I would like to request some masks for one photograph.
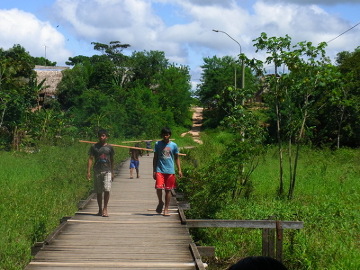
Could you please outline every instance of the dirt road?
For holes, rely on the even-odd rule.
[[[203,116],[203,108],[201,107],[193,107],[192,109],[193,113],[192,120],[192,129],[189,131],[180,135],[183,137],[188,134],[192,134],[191,135],[194,141],[200,144],[202,144],[201,138],[200,137],[200,133],[202,124]]]

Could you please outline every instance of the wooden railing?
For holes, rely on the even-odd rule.
[[[183,209],[179,203],[179,216],[182,224],[189,228],[208,228],[212,227],[223,228],[247,228],[262,229],[262,255],[271,257],[275,258],[281,262],[283,258],[283,229],[303,229],[303,221],[295,221],[265,220],[225,220],[203,219],[186,219],[184,211],[184,207]],[[200,253],[207,252],[207,256],[216,250],[212,247],[208,248],[197,247]]]

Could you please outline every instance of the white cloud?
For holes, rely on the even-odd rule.
[[[11,9],[9,10],[0,10],[1,23],[0,26],[0,47],[6,50],[12,47],[16,44],[20,44],[27,52],[28,50],[33,57],[45,57],[45,52],[47,58],[52,61],[64,64],[63,60],[68,58],[72,54],[64,48],[65,40],[64,36],[57,31],[49,22],[44,22],[39,20],[32,14],[16,9]]]
[[[350,27],[349,23],[341,19],[329,14],[324,10],[317,6],[312,5],[308,6],[303,6],[292,4],[267,4],[263,2],[259,2],[254,6],[255,12],[255,17],[257,18],[258,30],[265,29],[269,36],[283,36],[287,34],[292,38],[293,42],[305,41],[310,41],[316,44],[323,42],[327,42]],[[356,44],[360,44],[360,40],[359,29],[354,29],[354,31],[343,36],[338,40],[331,42],[327,50],[332,57],[340,50],[353,50]]]
[[[321,3],[321,0],[306,5],[292,1],[245,0],[247,1],[233,0],[219,1],[209,0],[56,0],[50,12],[47,12],[48,18],[55,26],[59,24],[59,28],[51,26],[50,22],[41,21],[33,15],[19,10],[0,10],[2,21],[0,28],[0,46],[7,48],[19,43],[35,56],[44,56],[44,44],[47,49],[48,58],[59,63],[64,63],[71,54],[64,48],[77,47],[72,49],[74,55],[91,55],[95,53],[92,49],[91,41],[106,43],[115,40],[132,45],[125,53],[133,51],[154,50],[164,51],[166,56],[170,61],[191,66],[193,72],[199,73],[198,66],[202,64],[202,57],[230,55],[235,57],[239,52],[239,46],[222,33],[213,33],[212,28],[224,31],[240,43],[242,51],[250,57],[256,56],[252,40],[258,37],[261,32],[265,32],[270,36],[291,36],[294,42],[306,40],[316,44],[322,41],[330,40],[351,27],[350,23],[334,14],[330,14],[324,9],[314,3]],[[333,58],[338,51],[347,50],[351,51],[360,44],[359,28],[356,28],[330,43],[328,52]],[[199,78],[198,74],[194,77]]]
[[[360,3],[360,0],[262,0],[262,1],[270,3],[278,2],[287,3],[293,3],[301,5],[315,4],[318,5],[327,5],[346,4],[356,4]]]
[[[109,0],[105,1],[93,0],[88,1],[66,0],[57,0],[54,8],[57,12],[57,18],[61,21],[65,21],[72,29],[72,30],[78,37],[89,41],[110,42],[108,41],[118,40],[124,43],[129,43],[133,46],[138,47],[136,43],[141,36],[143,40],[147,40],[151,42],[155,40],[157,36],[157,31],[163,27],[162,20],[152,12],[151,5],[147,1],[137,0],[129,0],[115,1]]]

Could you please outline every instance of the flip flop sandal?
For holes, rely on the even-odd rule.
[[[164,203],[159,203],[156,209],[156,212],[160,214],[162,213],[162,208],[163,210]]]

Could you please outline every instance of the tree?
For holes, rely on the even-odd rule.
[[[166,58],[164,52],[160,51],[145,51],[141,52],[134,52],[131,56],[128,62],[128,66],[129,70],[128,71],[131,75],[131,81],[137,84],[141,83],[147,87],[153,88],[157,87],[158,84],[165,69],[167,69],[169,65],[169,61]]]
[[[19,45],[15,45],[7,51],[0,49],[0,128],[7,131],[5,133],[10,134],[14,137],[17,129],[25,122],[26,115],[37,105],[38,89],[35,83],[36,79],[32,58],[24,48]],[[5,143],[8,143],[11,137],[8,136]]]
[[[174,65],[171,65],[161,72],[161,76],[158,82],[159,86],[154,89],[154,91],[157,96],[159,100],[159,105],[163,111],[170,111],[173,115],[174,120],[177,125],[184,126],[188,124],[188,120],[192,118],[191,117],[189,110],[191,102],[192,102],[190,89],[191,91],[190,77],[189,70],[186,66],[182,66],[178,67]]]
[[[284,191],[283,178],[283,152],[281,134],[281,123],[280,106],[281,94],[279,90],[278,77],[278,69],[283,63],[281,56],[289,49],[291,44],[291,40],[289,36],[282,37],[278,38],[274,37],[268,38],[266,33],[261,33],[260,37],[254,40],[257,42],[253,45],[257,48],[256,53],[260,50],[265,50],[269,55],[266,59],[265,63],[269,64],[273,62],[275,66],[274,67],[274,77],[269,77],[272,79],[268,82],[273,85],[273,101],[275,106],[276,120],[276,131],[278,144],[279,158],[279,194],[282,195]],[[251,64],[255,63],[257,62],[253,60]],[[259,70],[257,66],[257,70]],[[256,63],[259,64],[259,62]]]
[[[32,56],[34,65],[51,66],[56,66],[57,63],[55,62],[50,61],[50,60],[43,57],[33,57]]]
[[[233,79],[233,66],[235,62],[233,58],[227,56],[220,58],[215,56],[211,58],[204,58],[204,64],[201,66],[203,71],[201,75],[201,84],[199,84],[197,90],[195,94],[199,97],[200,102],[204,105],[205,109],[204,114],[205,119],[204,126],[215,127],[219,125],[221,120],[226,116],[226,112],[223,107],[219,105],[219,99],[223,90],[227,88],[232,85]]]
[[[279,195],[283,195],[283,139],[288,141],[289,173],[290,177],[288,195],[289,200],[293,198],[294,191],[296,180],[296,173],[300,149],[300,145],[305,142],[306,135],[310,135],[311,129],[311,124],[316,118],[317,111],[319,110],[319,100],[321,100],[323,91],[328,91],[327,86],[336,87],[339,77],[330,64],[325,52],[326,43],[321,43],[317,46],[313,46],[311,42],[300,42],[291,47],[291,38],[287,36],[279,38],[274,37],[268,38],[266,34],[262,33],[260,37],[254,40],[257,50],[266,50],[269,56],[265,59],[265,64],[275,64],[275,75],[268,77],[269,89],[267,96],[267,101],[269,105],[269,111],[273,111],[276,116],[276,129],[279,151],[280,177]],[[278,74],[278,69],[282,64],[287,68],[288,72],[283,74]],[[292,150],[293,143],[296,148],[294,154]],[[249,61],[249,63],[259,63],[259,61]]]
[[[75,65],[72,69],[64,70],[63,73],[63,77],[57,88],[57,94],[58,100],[63,110],[68,110],[79,105],[79,98],[89,87],[90,76],[93,72],[93,67],[90,62],[85,62]]]
[[[337,98],[333,98],[333,104],[338,111],[340,111],[340,117],[337,118],[337,146],[339,148],[342,140],[345,145],[352,146],[359,146],[360,137],[358,135],[360,131],[358,125],[360,121],[359,117],[360,107],[360,46],[352,52],[342,52],[338,54],[337,61],[339,70],[341,73],[343,84],[341,88],[335,93]]]
[[[103,54],[90,57],[76,57],[70,59],[74,66],[72,70],[65,70],[62,82],[58,85],[59,101],[63,108],[74,118],[76,123],[84,130],[99,126],[106,127],[118,136],[143,137],[147,134],[152,134],[154,127],[160,129],[162,125],[184,125],[190,118],[188,109],[191,103],[190,92],[190,81],[189,70],[185,67],[178,67],[170,65],[163,52],[158,51],[142,52],[135,52],[130,56],[124,56],[121,51],[128,46],[110,42],[110,45],[94,43],[94,48],[103,52]]]
[[[90,57],[81,55],[80,55],[73,57],[69,57],[69,61],[66,61],[65,64],[70,66],[74,66],[78,64],[82,64],[89,63],[90,61]]]

